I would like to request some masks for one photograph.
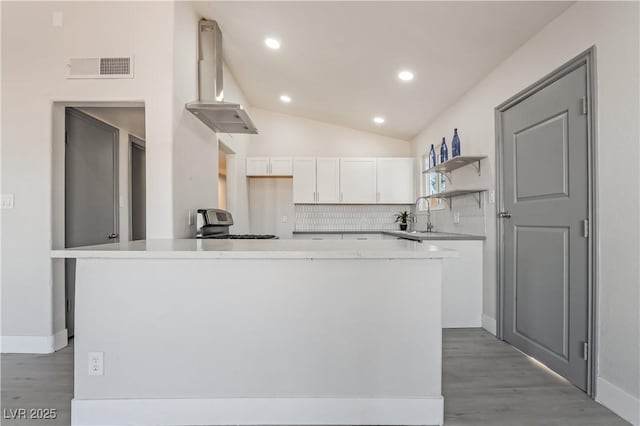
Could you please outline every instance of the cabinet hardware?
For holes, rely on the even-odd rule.
[[[119,234],[115,233],[112,233],[108,235],[108,239],[115,239],[119,237]]]
[[[502,211],[498,213],[499,218],[503,218],[507,219],[512,217],[512,216],[511,212],[507,211]]]

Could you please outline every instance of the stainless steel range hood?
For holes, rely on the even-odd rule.
[[[223,83],[222,34],[216,21],[202,19],[199,24],[199,100],[186,104],[186,108],[216,133],[234,133],[257,134],[257,129],[245,109],[240,104],[224,102]]]

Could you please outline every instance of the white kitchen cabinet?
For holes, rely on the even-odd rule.
[[[338,158],[316,158],[302,157],[293,159],[293,199],[295,204],[334,204],[339,202],[340,174],[340,170],[339,166],[340,162]]]
[[[246,160],[246,176],[292,176],[293,172],[293,163],[291,157],[248,157]]]
[[[292,159],[291,157],[270,157],[270,175],[275,176],[292,176],[293,172]]]
[[[246,176],[269,176],[269,157],[248,157],[246,160]]]
[[[311,204],[316,202],[316,158],[306,158],[295,158],[293,161],[293,202],[296,204]]]
[[[340,202],[340,158],[316,158],[316,174],[317,178],[316,185],[316,189],[317,193],[316,198],[316,203],[333,204]]]
[[[483,241],[479,240],[433,240],[423,242],[423,244],[429,243],[440,247],[457,250],[458,258],[443,259],[442,274],[442,328],[482,327],[482,303],[483,255],[482,251]]]
[[[376,203],[376,158],[340,158],[340,202],[346,204],[372,204]]]
[[[376,166],[377,184],[377,190],[376,199],[379,204],[413,204],[415,201],[414,185],[415,181],[415,158],[390,158],[378,158]]]

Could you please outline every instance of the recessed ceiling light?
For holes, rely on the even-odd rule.
[[[380,116],[375,116],[373,120],[375,124],[382,124],[386,121],[385,120],[384,118]]]
[[[398,73],[398,78],[403,81],[409,81],[413,80],[414,76],[413,72],[406,70],[404,70]]]
[[[265,41],[265,45],[270,48],[274,50],[276,50],[280,48],[280,43],[277,39],[271,38],[266,38]]]
[[[292,99],[287,95],[281,95],[280,98],[281,101],[285,103],[290,103]]]

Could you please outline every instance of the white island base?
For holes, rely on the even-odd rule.
[[[441,258],[455,256],[455,252],[409,241],[208,241],[180,240],[127,243],[53,252],[54,257],[76,257],[75,382],[71,423],[75,425],[257,425],[286,424],[309,425],[442,425],[444,402],[441,391]],[[103,352],[104,375],[89,375],[89,352]]]

